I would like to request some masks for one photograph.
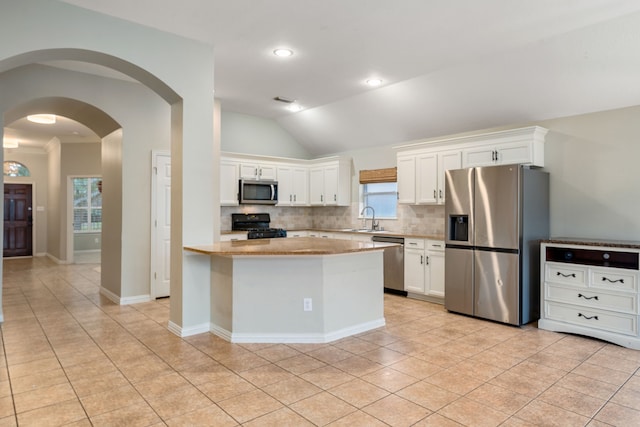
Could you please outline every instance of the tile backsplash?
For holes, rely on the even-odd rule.
[[[231,213],[250,213],[265,212],[270,214],[272,227],[288,229],[307,229],[311,228],[324,229],[362,228],[364,224],[363,219],[359,219],[360,208],[357,202],[348,207],[284,207],[253,205],[245,205],[233,207],[221,207],[221,231],[231,230]],[[413,235],[444,236],[444,205],[398,205],[397,219],[379,219],[379,225],[386,230]],[[367,220],[367,228],[370,224],[370,220]]]

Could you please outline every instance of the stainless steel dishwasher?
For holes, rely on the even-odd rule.
[[[384,261],[384,288],[385,292],[406,296],[408,295],[404,288],[404,238],[391,236],[373,235],[372,242],[396,243],[400,245],[384,249],[383,257]]]

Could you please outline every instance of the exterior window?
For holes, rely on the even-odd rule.
[[[24,165],[16,161],[4,161],[3,166],[4,176],[17,177],[26,177],[30,176],[30,172],[28,168]]]
[[[100,190],[101,178],[95,177],[87,178],[73,178],[73,196],[74,222],[73,220],[74,233],[93,232],[101,232],[102,222],[102,199]]]
[[[397,182],[384,182],[382,183],[373,183],[361,184],[362,200],[361,209],[367,206],[371,206],[375,211],[376,218],[390,218],[395,219],[397,216]],[[365,215],[370,216],[371,212],[365,212]]]

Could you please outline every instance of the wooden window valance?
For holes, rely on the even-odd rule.
[[[376,183],[391,182],[397,182],[397,167],[380,169],[370,170],[361,170],[359,173],[359,180],[360,184]]]

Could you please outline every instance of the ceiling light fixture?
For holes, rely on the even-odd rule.
[[[27,116],[27,120],[28,120],[34,123],[45,124],[52,124],[56,123],[56,116],[52,114],[37,114],[35,115],[31,115]]]
[[[290,49],[286,48],[278,48],[273,51],[273,54],[279,57],[288,57],[292,56],[294,52]]]
[[[286,107],[289,111],[293,112],[297,112],[302,110],[303,108],[302,106],[294,102],[295,103],[293,103]]]
[[[375,78],[370,79],[366,80],[366,84],[373,87],[376,87],[381,85],[383,81],[381,79]]]

